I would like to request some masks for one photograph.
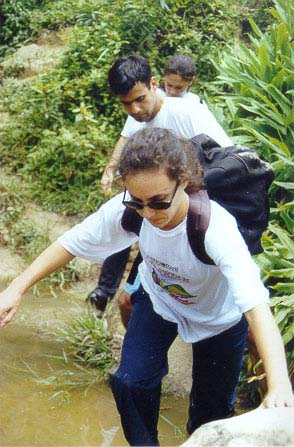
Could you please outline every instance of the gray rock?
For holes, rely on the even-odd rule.
[[[275,446],[294,447],[294,408],[275,408],[273,409],[257,409],[233,418],[220,420],[205,424],[195,431],[190,437],[181,447],[258,447],[256,446],[270,447]]]

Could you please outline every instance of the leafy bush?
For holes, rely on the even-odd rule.
[[[44,7],[42,9],[42,13],[40,16],[40,26],[50,29],[57,29],[66,26],[76,24],[77,16],[82,13],[92,11],[95,7],[99,7],[100,0],[59,0],[51,1],[47,0]]]
[[[77,129],[61,128],[58,134],[49,130],[43,132],[43,135],[39,142],[29,154],[27,158],[27,162],[23,171],[25,178],[33,182],[33,189],[35,198],[39,195],[45,206],[72,212],[80,212],[79,204],[84,203],[83,209],[85,212],[90,211],[97,207],[104,198],[99,191],[98,179],[105,166],[105,159],[99,150],[100,145],[99,134],[99,128],[93,125],[87,127],[87,135],[79,132]],[[71,198],[75,194],[75,201],[73,204]],[[41,190],[45,187],[44,191]]]
[[[9,102],[4,102],[4,108],[16,119],[10,120],[8,125],[0,130],[1,136],[1,150],[3,162],[15,170],[20,170],[30,184],[35,197],[39,198],[43,205],[51,209],[62,210],[70,212],[89,212],[96,208],[104,198],[99,191],[99,179],[106,163],[107,147],[112,147],[115,139],[109,136],[115,133],[104,115],[96,115],[96,119],[89,103],[80,102],[79,93],[83,96],[84,88],[81,82],[79,89],[74,89],[72,82],[67,79],[58,79],[45,75],[37,79],[29,85],[25,84],[16,89],[13,83],[8,96],[9,84],[2,94],[10,98]]]
[[[90,12],[99,6],[101,0],[61,0],[57,1],[43,0],[2,0],[0,7],[0,56],[4,56],[6,51],[26,42],[30,41],[37,37],[42,28],[53,29],[59,29],[63,27],[75,24],[78,15],[86,12]]]
[[[0,7],[0,56],[3,56],[6,50],[10,47],[31,39],[38,34],[40,28],[39,27],[38,22],[35,18],[34,12],[38,9],[41,3],[41,0],[2,0]]]
[[[99,10],[81,14],[78,18],[79,24],[85,26],[92,35],[99,34],[102,39],[100,47],[109,52],[110,38],[120,43],[120,48],[111,55],[111,62],[113,62],[115,54],[122,55],[137,52],[144,55],[152,62],[156,74],[160,73],[166,59],[175,53],[189,53],[195,61],[197,69],[197,75],[200,83],[212,79],[216,72],[209,55],[213,58],[218,58],[218,53],[233,36],[237,29],[239,22],[236,8],[233,3],[228,7],[227,2],[220,0],[212,2],[187,0],[165,2],[168,8],[160,9],[159,2],[140,0],[117,0],[115,5],[102,1]],[[108,23],[113,24],[110,31]]]

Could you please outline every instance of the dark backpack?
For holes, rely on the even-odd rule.
[[[198,158],[203,166],[205,183],[207,191],[201,191],[189,195],[190,200],[187,221],[187,234],[192,251],[198,259],[207,264],[214,264],[205,251],[204,242],[205,234],[210,218],[210,199],[214,200],[230,212],[236,219],[239,230],[243,237],[251,254],[257,254],[262,252],[261,239],[262,234],[267,228],[269,217],[268,189],[274,178],[274,174],[270,164],[260,159],[255,152],[244,147],[237,145],[223,148],[208,136],[202,134],[192,138],[191,140]],[[142,223],[142,219],[135,210],[125,208],[122,219],[122,225],[125,230],[139,234]]]

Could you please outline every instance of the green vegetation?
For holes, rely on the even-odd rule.
[[[64,357],[67,363],[67,359],[78,364],[81,368],[89,367],[96,371],[96,380],[108,379],[110,369],[114,366],[116,361],[115,357],[115,353],[118,349],[118,343],[114,336],[110,331],[107,317],[108,313],[101,318],[97,318],[96,314],[89,310],[83,313],[81,309],[81,314],[68,323],[65,326],[54,331],[53,335],[64,344],[65,341],[66,345]]]
[[[38,0],[2,0],[0,7],[0,56],[4,54],[9,48],[17,46],[19,43],[24,42],[35,37],[40,29],[36,26],[36,22],[33,20],[34,14],[40,3]]]
[[[244,142],[258,151],[262,157],[271,162],[275,172],[275,180],[271,190],[271,221],[268,232],[264,236],[263,241],[264,253],[257,257],[257,262],[261,265],[264,280],[271,290],[272,299],[271,304],[282,333],[287,348],[290,368],[293,374],[294,362],[293,350],[294,336],[293,324],[294,314],[294,290],[293,286],[294,270],[293,254],[294,250],[293,234],[294,230],[293,192],[294,118],[293,102],[294,98],[294,4],[286,0],[274,0],[275,7],[270,10],[274,20],[269,30],[263,31],[251,20],[253,35],[249,35],[250,45],[239,43],[237,47],[227,51],[218,67],[219,71],[218,81],[212,87],[222,91],[215,98],[217,106],[226,104],[226,118],[237,140]]]

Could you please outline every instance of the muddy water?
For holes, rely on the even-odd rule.
[[[61,357],[62,347],[52,336],[44,335],[44,328],[62,325],[64,321],[80,311],[78,306],[83,306],[83,298],[59,293],[58,300],[46,292],[37,297],[30,295],[26,296],[15,321],[0,331],[0,350],[1,354],[0,373],[0,446],[127,446],[120,426],[120,422],[110,390],[107,385],[96,385],[88,390],[84,387],[69,389],[66,385],[56,386],[55,376],[70,380],[75,380],[76,369],[67,365],[57,357]],[[183,434],[186,416],[187,402],[183,399],[163,398],[159,428],[161,446],[177,446],[184,440]]]

